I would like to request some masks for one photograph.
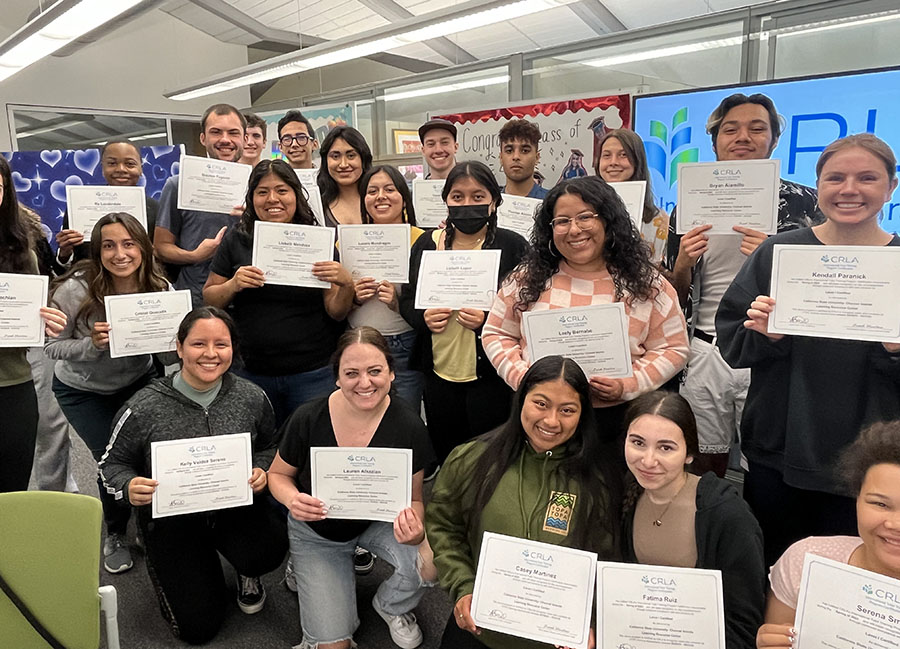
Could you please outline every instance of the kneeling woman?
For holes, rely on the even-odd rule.
[[[302,649],[348,649],[358,625],[353,557],[358,545],[390,563],[394,568],[393,575],[380,585],[373,600],[374,610],[387,622],[393,642],[405,649],[417,647],[423,639],[412,610],[423,596],[429,561],[419,559],[419,546],[424,542],[423,468],[433,457],[424,425],[416,412],[401,400],[393,400],[389,394],[394,375],[391,356],[384,338],[376,329],[365,326],[347,332],[339,339],[332,363],[338,389],[327,397],[308,402],[297,409],[281,429],[282,439],[268,475],[273,495],[289,509],[288,530],[293,569],[297,585],[303,635]],[[412,449],[412,507],[400,512],[393,523],[335,519],[328,516],[327,504],[311,496],[310,447],[343,447]]]
[[[621,500],[621,482],[609,464],[609,456],[600,452],[600,438],[592,415],[589,383],[580,367],[570,359],[552,355],[536,361],[524,375],[515,394],[512,414],[502,427],[454,449],[438,475],[427,513],[426,526],[441,584],[449,591],[455,607],[440,646],[444,649],[463,649],[487,646],[493,649],[549,647],[519,638],[476,628],[470,611],[483,532],[487,531],[596,552],[601,560],[617,560],[618,507]],[[563,522],[550,521],[551,512]],[[568,515],[557,515],[560,510],[567,511]]]
[[[219,553],[233,565],[239,576],[238,604],[245,613],[257,613],[262,607],[266,596],[258,577],[280,566],[287,548],[284,524],[263,495],[267,484],[266,471],[275,452],[274,415],[265,393],[254,384],[229,372],[235,350],[235,326],[229,315],[214,307],[199,307],[183,319],[177,335],[177,352],[184,366],[174,376],[158,379],[134,395],[117,415],[109,447],[99,465],[105,489],[137,508],[139,524],[146,547],[147,568],[160,599],[160,607],[176,636],[194,645],[212,640],[224,621],[227,595]],[[254,493],[253,505],[153,519],[149,506],[158,481],[151,479],[151,446],[153,442],[214,435],[236,434],[250,432],[253,452],[253,469],[249,482]]]
[[[710,471],[699,477],[688,472],[687,467],[699,451],[696,421],[688,402],[676,392],[656,391],[634,399],[626,414],[625,460],[636,481],[629,488],[626,496],[624,533],[626,558],[645,564],[721,570],[723,585],[726,643],[729,649],[753,648],[756,631],[762,619],[765,594],[765,572],[761,530],[751,512],[734,487]]]

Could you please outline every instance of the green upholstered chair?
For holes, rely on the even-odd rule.
[[[55,492],[25,492],[0,493],[0,576],[43,626],[65,649],[98,649],[100,637],[100,612],[104,612],[108,649],[119,649],[116,592],[112,586],[99,587],[100,530],[102,514],[99,500],[83,495]],[[48,649],[51,645],[43,639],[4,592],[0,589],[0,647],[20,649]]]

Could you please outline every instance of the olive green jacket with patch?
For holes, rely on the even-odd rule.
[[[606,515],[608,494],[585,494],[575,481],[564,481],[557,470],[566,453],[565,445],[544,453],[535,452],[526,444],[520,456],[503,475],[476,524],[473,514],[476,489],[470,487],[471,482],[485,477],[475,475],[475,467],[486,446],[484,439],[476,439],[453,450],[439,472],[426,513],[425,525],[441,584],[449,592],[453,602],[473,593],[477,566],[484,532],[488,531],[550,544],[574,547],[574,539],[580,536],[575,520],[581,508],[594,506],[595,515],[590,517],[590,524],[602,526],[597,517]],[[478,640],[492,649],[543,647],[550,646],[499,633],[483,630]],[[620,558],[612,535],[600,536],[601,547],[579,548],[597,552],[601,560],[616,560]]]

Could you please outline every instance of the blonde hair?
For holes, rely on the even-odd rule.
[[[862,148],[883,162],[887,171],[889,180],[896,179],[897,160],[892,150],[888,144],[871,133],[861,133],[848,136],[834,141],[824,149],[816,164],[816,177],[818,182],[822,170],[827,161],[837,153],[844,150],[855,147]]]

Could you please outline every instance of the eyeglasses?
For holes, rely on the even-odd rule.
[[[299,134],[297,135],[286,135],[282,136],[279,140],[281,146],[286,148],[291,146],[292,142],[296,141],[299,146],[305,146],[312,138],[305,134]]]
[[[579,214],[572,218],[568,217],[556,217],[551,220],[550,224],[554,231],[559,232],[564,232],[569,230],[573,221],[574,221],[580,230],[587,230],[593,228],[598,218],[598,214],[586,212],[586,213]]]

